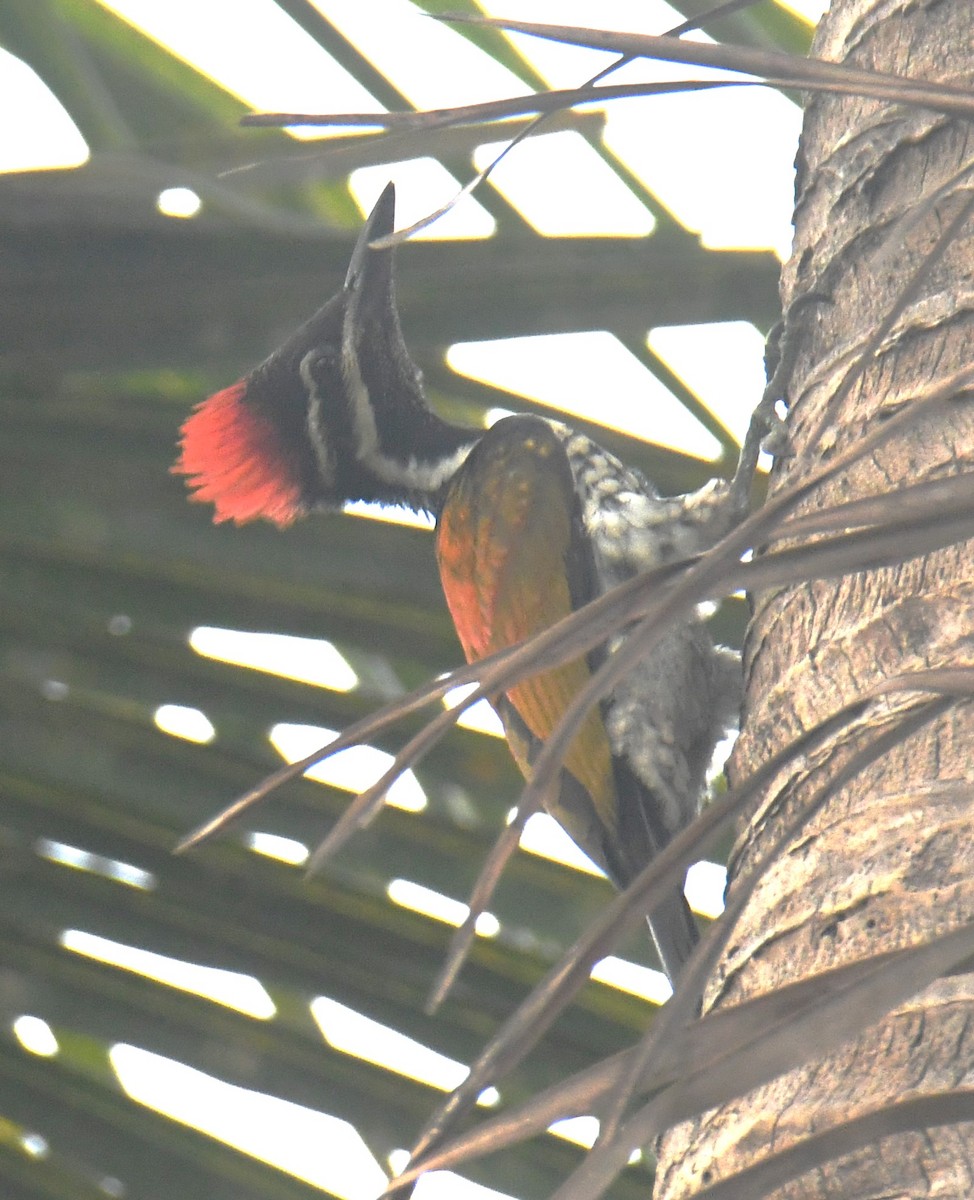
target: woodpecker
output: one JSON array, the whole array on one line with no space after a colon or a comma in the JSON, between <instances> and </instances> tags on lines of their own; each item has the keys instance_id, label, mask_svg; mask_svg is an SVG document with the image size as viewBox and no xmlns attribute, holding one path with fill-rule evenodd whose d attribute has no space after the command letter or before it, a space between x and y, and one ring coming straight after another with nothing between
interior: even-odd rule
<instances>
[{"instance_id":1,"label":"woodpecker","mask_svg":"<svg viewBox=\"0 0 974 1200\"><path fill-rule=\"evenodd\" d=\"M726 482L714 481L694 494L663 499L645 479L587 437L559 423L532 416L508 416L486 431L453 425L433 413L403 339L395 299L392 249L369 247L394 228L395 192L390 182L362 228L341 290L249 375L198 405L182 427L180 456L172 471L187 476L193 499L214 504L216 522L267 519L282 528L315 509L334 510L355 499L402 504L432 513L437 520L436 551L445 597L466 657L471 662L533 635L635 573L697 554L723 536L743 515ZM715 744L736 719L741 670L736 655L712 643L702 613L673 629L588 718L569 748L549 810L578 845L622 888L697 814ZM562 714L611 646L528 679L494 699L514 757L525 777ZM681 888L650 914L650 925L664 971L674 981L699 936Z\"/></svg>"}]
</instances>

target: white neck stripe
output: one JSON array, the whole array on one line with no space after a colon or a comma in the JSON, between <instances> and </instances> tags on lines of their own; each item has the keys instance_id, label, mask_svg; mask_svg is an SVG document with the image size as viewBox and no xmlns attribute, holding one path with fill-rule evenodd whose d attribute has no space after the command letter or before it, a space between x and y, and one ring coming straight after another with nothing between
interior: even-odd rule
<instances>
[{"instance_id":1,"label":"white neck stripe","mask_svg":"<svg viewBox=\"0 0 974 1200\"><path fill-rule=\"evenodd\" d=\"M358 461L384 483L431 496L440 490L457 471L476 443L476 436L446 457L435 460L421 460L415 454L404 460L395 459L381 450L373 405L366 385L362 377L354 347L343 331L342 362L343 375L349 387Z\"/></svg>"},{"instance_id":2,"label":"white neck stripe","mask_svg":"<svg viewBox=\"0 0 974 1200\"><path fill-rule=\"evenodd\" d=\"M329 487L335 484L335 461L327 431L327 426L323 416L323 402L311 369L311 364L315 357L315 351L310 351L300 360L299 373L308 393L308 418L309 435L323 483Z\"/></svg>"}]
</instances>

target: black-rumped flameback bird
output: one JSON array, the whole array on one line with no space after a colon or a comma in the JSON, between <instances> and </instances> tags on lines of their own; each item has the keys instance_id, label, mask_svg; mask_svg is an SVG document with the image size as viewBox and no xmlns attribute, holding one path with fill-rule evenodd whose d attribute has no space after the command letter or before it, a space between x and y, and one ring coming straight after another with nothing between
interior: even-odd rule
<instances>
[{"instance_id":1,"label":"black-rumped flameback bird","mask_svg":"<svg viewBox=\"0 0 974 1200\"><path fill-rule=\"evenodd\" d=\"M314 509L333 510L356 500L403 504L436 516L436 551L446 600L467 659L472 661L528 638L636 573L694 555L718 540L741 516L724 482L713 482L697 493L662 499L647 481L583 434L533 415L504 418L487 431L449 424L428 407L420 375L404 343L395 301L392 249L369 247L394 229L395 192L387 186L359 236L342 289L286 342L244 378L200 404L183 426L180 458L173 470L186 476L195 500L213 503L216 521L265 518L282 527ZM695 612L665 636L586 720L571 745L547 804L551 814L620 889L699 811L714 746L736 717L740 667L734 654L712 644L703 615ZM527 777L539 749L606 652L602 650L526 679L495 700L513 755ZM651 914L650 923L662 964L672 981L695 945L698 931L681 889Z\"/></svg>"}]
</instances>

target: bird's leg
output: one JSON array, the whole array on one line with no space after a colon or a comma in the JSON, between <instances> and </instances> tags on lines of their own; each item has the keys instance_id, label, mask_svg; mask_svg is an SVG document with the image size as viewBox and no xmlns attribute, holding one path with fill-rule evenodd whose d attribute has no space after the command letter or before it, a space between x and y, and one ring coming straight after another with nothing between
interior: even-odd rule
<instances>
[{"instance_id":1,"label":"bird's leg","mask_svg":"<svg viewBox=\"0 0 974 1200\"><path fill-rule=\"evenodd\" d=\"M797 341L791 334L793 327L792 319L805 307L830 301L830 296L821 292L810 292L796 299L785 316L772 327L766 343L765 360L767 383L760 401L754 411L740 453L734 476L729 486L729 500L733 511L747 512L750 489L762 449L776 457L787 457L791 452L785 421L776 410L779 402L787 406L790 380L797 356Z\"/></svg>"}]
</instances>

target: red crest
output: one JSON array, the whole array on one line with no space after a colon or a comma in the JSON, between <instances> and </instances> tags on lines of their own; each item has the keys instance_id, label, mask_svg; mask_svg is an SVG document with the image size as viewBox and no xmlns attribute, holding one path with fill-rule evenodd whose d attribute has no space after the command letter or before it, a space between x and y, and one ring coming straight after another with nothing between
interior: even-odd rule
<instances>
[{"instance_id":1,"label":"red crest","mask_svg":"<svg viewBox=\"0 0 974 1200\"><path fill-rule=\"evenodd\" d=\"M280 436L271 420L246 401L246 383L240 382L216 393L197 406L181 428L181 457L171 469L173 473L187 475L193 501L212 503L215 507L214 522L233 521L240 524L262 517L284 528L305 512L299 475L282 444Z\"/></svg>"}]
</instances>

